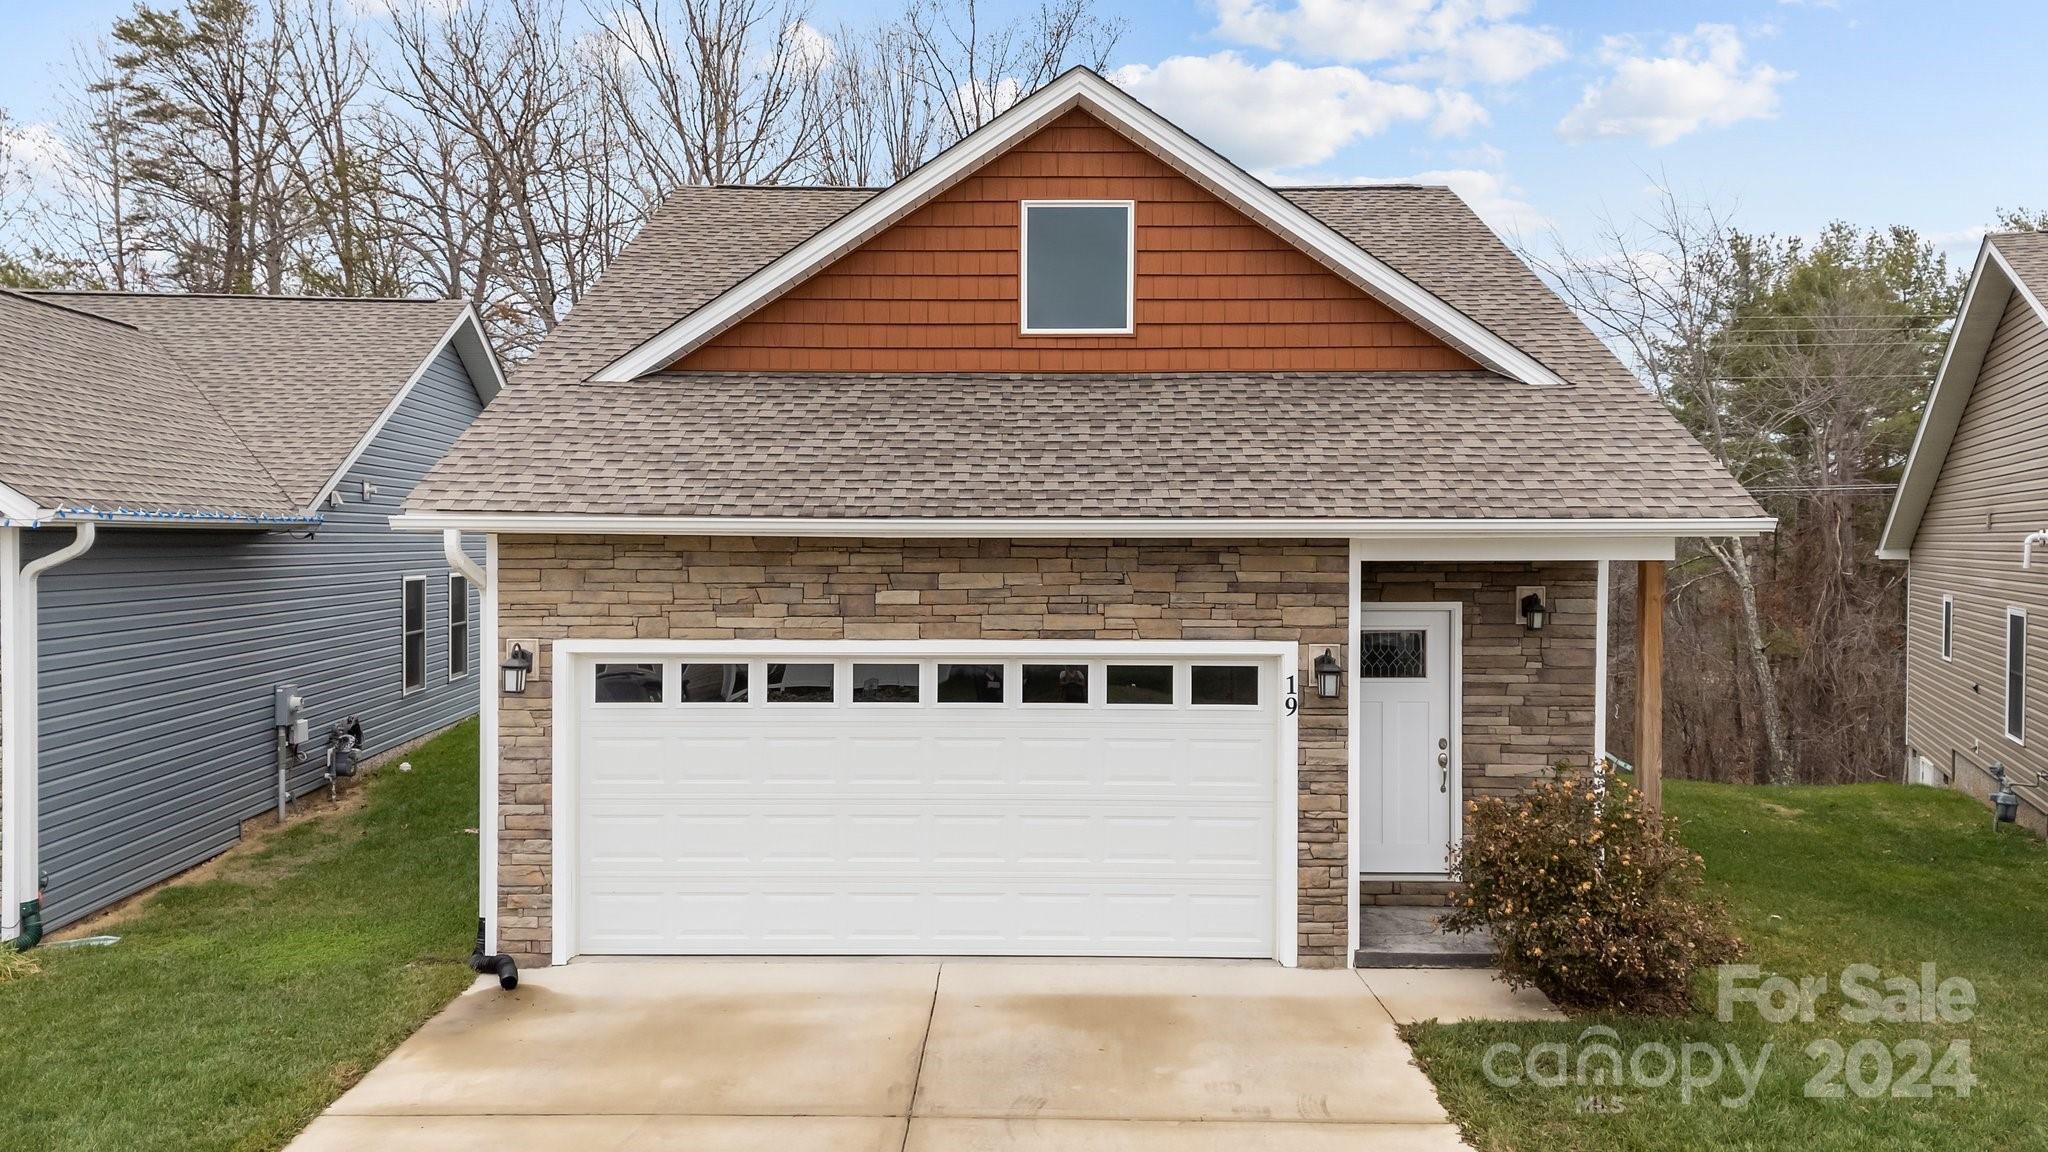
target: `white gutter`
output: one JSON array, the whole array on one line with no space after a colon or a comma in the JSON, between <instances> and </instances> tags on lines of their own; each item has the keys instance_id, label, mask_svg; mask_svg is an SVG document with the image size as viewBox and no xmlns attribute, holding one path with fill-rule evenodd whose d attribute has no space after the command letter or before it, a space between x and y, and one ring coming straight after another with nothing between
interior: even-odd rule
<instances>
[{"instance_id":1,"label":"white gutter","mask_svg":"<svg viewBox=\"0 0 2048 1152\"><path fill-rule=\"evenodd\" d=\"M2024 538L2022 544L2022 566L2023 570L2031 568L2031 553L2036 544L2048 544L2048 530L2033 532Z\"/></svg>"},{"instance_id":2,"label":"white gutter","mask_svg":"<svg viewBox=\"0 0 2048 1152\"><path fill-rule=\"evenodd\" d=\"M6 589L4 640L0 640L4 714L0 719L5 734L4 763L0 763L0 794L4 794L4 811L0 817L0 940L11 940L19 934L21 904L36 897L39 885L39 808L37 650L38 607L37 590L40 575L84 555L95 543L97 527L92 521L80 521L70 545L19 567L19 529L5 533L10 543L0 547L0 555L9 561L0 578Z\"/></svg>"},{"instance_id":3,"label":"white gutter","mask_svg":"<svg viewBox=\"0 0 2048 1152\"><path fill-rule=\"evenodd\" d=\"M391 527L404 531L446 531L451 529L508 534L573 534L931 538L1279 538L1364 539L1466 538L1511 539L1686 537L1748 537L1776 530L1776 518L1428 518L1406 519L1108 517L1029 518L860 518L429 512L392 516Z\"/></svg>"},{"instance_id":4,"label":"white gutter","mask_svg":"<svg viewBox=\"0 0 2048 1152\"><path fill-rule=\"evenodd\" d=\"M498 544L496 536L486 537L486 562L480 567L463 550L460 530L443 530L444 554L451 568L468 580L479 593L478 649L479 727L479 913L484 929L483 955L494 955L498 952L497 923L498 765L499 741L498 593L495 584Z\"/></svg>"}]
</instances>

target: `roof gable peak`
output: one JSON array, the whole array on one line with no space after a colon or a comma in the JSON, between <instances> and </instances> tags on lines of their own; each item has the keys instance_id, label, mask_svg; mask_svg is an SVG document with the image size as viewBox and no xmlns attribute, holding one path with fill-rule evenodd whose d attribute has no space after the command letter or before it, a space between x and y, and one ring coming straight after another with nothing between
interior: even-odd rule
<instances>
[{"instance_id":1,"label":"roof gable peak","mask_svg":"<svg viewBox=\"0 0 2048 1152\"><path fill-rule=\"evenodd\" d=\"M885 229L1028 136L1071 111L1085 111L1411 321L1487 368L1529 384L1560 385L1564 382L1539 361L1348 240L1270 186L1264 184L1087 68L1067 71L919 168L702 306L603 366L593 379L611 382L629 381L669 365Z\"/></svg>"}]
</instances>

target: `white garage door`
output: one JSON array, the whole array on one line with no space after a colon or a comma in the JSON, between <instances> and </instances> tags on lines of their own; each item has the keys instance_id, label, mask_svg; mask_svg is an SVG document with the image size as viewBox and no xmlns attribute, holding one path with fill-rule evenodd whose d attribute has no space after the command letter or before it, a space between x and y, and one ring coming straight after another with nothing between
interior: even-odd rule
<instances>
[{"instance_id":1,"label":"white garage door","mask_svg":"<svg viewBox=\"0 0 2048 1152\"><path fill-rule=\"evenodd\" d=\"M1268 957L1274 955L1277 763L1283 677L1274 659L963 655L849 659L795 654L775 659L588 658L579 666L573 835L574 951L591 954L942 954Z\"/></svg>"}]
</instances>

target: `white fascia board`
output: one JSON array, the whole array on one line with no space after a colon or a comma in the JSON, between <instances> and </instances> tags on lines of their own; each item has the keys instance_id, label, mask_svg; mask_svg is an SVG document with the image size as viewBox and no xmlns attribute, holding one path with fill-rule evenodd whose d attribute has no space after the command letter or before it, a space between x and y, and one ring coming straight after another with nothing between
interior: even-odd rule
<instances>
[{"instance_id":1,"label":"white fascia board","mask_svg":"<svg viewBox=\"0 0 2048 1152\"><path fill-rule=\"evenodd\" d=\"M2047 324L2048 312L2026 287L1988 237L1982 242L1969 284L1919 423L1894 501L1881 534L1877 557L1888 560L1908 559L1915 536L1971 392L2012 293L2019 290Z\"/></svg>"},{"instance_id":2,"label":"white fascia board","mask_svg":"<svg viewBox=\"0 0 2048 1152\"><path fill-rule=\"evenodd\" d=\"M1425 550L1433 560L1469 541L1514 542L1515 558L1656 558L1588 552L1597 544L1662 548L1673 537L1749 537L1775 530L1775 518L1613 519L1402 519L974 518L810 518L458 513L413 513L391 517L391 527L401 531L467 531L516 535L527 534L761 536L860 538L1114 538L1352 539L1385 541L1386 547Z\"/></svg>"},{"instance_id":3,"label":"white fascia board","mask_svg":"<svg viewBox=\"0 0 2048 1152\"><path fill-rule=\"evenodd\" d=\"M442 352L452 344L483 404L487 405L505 388L502 372L489 345L473 305L466 306L422 360L321 488L305 510L307 516L317 516L324 504L384 429Z\"/></svg>"},{"instance_id":4,"label":"white fascia board","mask_svg":"<svg viewBox=\"0 0 2048 1152\"><path fill-rule=\"evenodd\" d=\"M1078 67L1062 75L963 140L696 311L602 368L593 379L608 382L627 382L668 365L902 217L1019 140L1075 107L1083 108L1139 142L1186 175L1267 225L1396 310L1493 370L1530 384L1563 385L1562 379L1520 349L1402 275L1092 71Z\"/></svg>"},{"instance_id":5,"label":"white fascia board","mask_svg":"<svg viewBox=\"0 0 2048 1152\"><path fill-rule=\"evenodd\" d=\"M31 526L45 518L46 512L37 503L5 484L0 484L0 525L9 524Z\"/></svg>"}]
</instances>

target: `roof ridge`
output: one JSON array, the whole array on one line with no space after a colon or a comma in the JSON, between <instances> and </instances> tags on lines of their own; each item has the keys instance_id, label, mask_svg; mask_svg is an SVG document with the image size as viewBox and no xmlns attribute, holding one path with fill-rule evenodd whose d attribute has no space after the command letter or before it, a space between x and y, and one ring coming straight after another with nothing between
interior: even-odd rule
<instances>
[{"instance_id":1,"label":"roof ridge","mask_svg":"<svg viewBox=\"0 0 2048 1152\"><path fill-rule=\"evenodd\" d=\"M305 303L310 302L420 304L468 304L465 300L453 297L367 296L329 296L289 293L275 294L213 292L149 291L90 289L33 289L18 293L35 299L47 296L112 297L131 299L223 299Z\"/></svg>"},{"instance_id":2,"label":"roof ridge","mask_svg":"<svg viewBox=\"0 0 2048 1152\"><path fill-rule=\"evenodd\" d=\"M1454 191L1448 183L1407 180L1377 180L1368 179L1352 183L1273 184L1268 186L1282 193L1293 191L1356 191L1398 189L1421 189Z\"/></svg>"},{"instance_id":3,"label":"roof ridge","mask_svg":"<svg viewBox=\"0 0 2048 1152\"><path fill-rule=\"evenodd\" d=\"M137 325L98 313L70 306L57 301L43 298L39 290L20 290L9 288L0 288L0 294L19 299L25 302L93 320L122 327L138 333L142 331Z\"/></svg>"}]
</instances>

